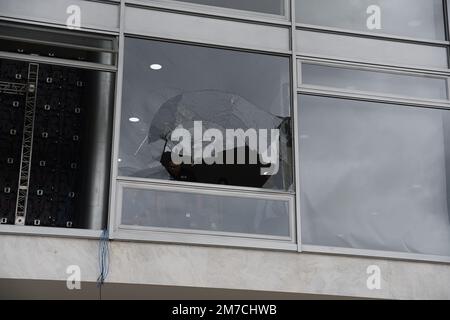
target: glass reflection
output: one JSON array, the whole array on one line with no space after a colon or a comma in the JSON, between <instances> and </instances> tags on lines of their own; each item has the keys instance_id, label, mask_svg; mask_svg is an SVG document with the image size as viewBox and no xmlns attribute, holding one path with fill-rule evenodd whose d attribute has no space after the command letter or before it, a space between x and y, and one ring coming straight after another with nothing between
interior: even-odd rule
<instances>
[{"instance_id":1,"label":"glass reflection","mask_svg":"<svg viewBox=\"0 0 450 320\"><path fill-rule=\"evenodd\" d=\"M301 71L303 84L314 85L351 90L363 91L396 95L426 99L435 99L446 100L448 96L447 92L448 88L447 79L428 76L416 75L412 75L397 73L382 72L370 70L363 70L307 63L302 63Z\"/></svg>"},{"instance_id":2,"label":"glass reflection","mask_svg":"<svg viewBox=\"0 0 450 320\"><path fill-rule=\"evenodd\" d=\"M317 245L450 256L449 180L450 176L450 111L312 96L299 96L300 120L299 124L301 192L302 236L303 243Z\"/></svg>"},{"instance_id":3,"label":"glass reflection","mask_svg":"<svg viewBox=\"0 0 450 320\"><path fill-rule=\"evenodd\" d=\"M123 193L122 224L130 226L143 226L147 227L210 231L288 237L290 236L289 205L287 201L224 196L207 195L169 191L149 190L142 190L125 188Z\"/></svg>"},{"instance_id":4,"label":"glass reflection","mask_svg":"<svg viewBox=\"0 0 450 320\"><path fill-rule=\"evenodd\" d=\"M443 0L331 0L296 0L296 11L297 23L309 24L319 26L340 28L357 31L388 34L422 39L439 40L445 40L444 17Z\"/></svg>"},{"instance_id":5,"label":"glass reflection","mask_svg":"<svg viewBox=\"0 0 450 320\"><path fill-rule=\"evenodd\" d=\"M125 49L124 82L121 129L119 174L125 176L207 183L287 190L292 190L292 148L290 107L289 58L233 51L146 40L127 38ZM198 137L195 125L201 122L200 146L196 145L197 140L192 140L188 151L178 153L192 162L174 163L172 156L179 142L172 139L177 129L185 129L192 138ZM269 173L272 162L264 161L264 154L270 154L274 129L280 133L276 141L278 170ZM245 133L256 132L257 143L252 143L248 135L241 144L236 137L228 138L226 130L241 130ZM213 155L224 160L211 164L203 152L213 142L223 146L214 150ZM216 130L216 135L208 141L204 139L210 130ZM199 160L194 150L199 147L204 158ZM239 154L245 154L245 163L237 162ZM228 153L233 154L235 161L226 161ZM236 144L227 146L231 140Z\"/></svg>"},{"instance_id":6,"label":"glass reflection","mask_svg":"<svg viewBox=\"0 0 450 320\"><path fill-rule=\"evenodd\" d=\"M252 0L176 0L179 1L212 6L235 9L258 12L270 14L283 15L285 14L285 0L260 0L256 1Z\"/></svg>"}]
</instances>

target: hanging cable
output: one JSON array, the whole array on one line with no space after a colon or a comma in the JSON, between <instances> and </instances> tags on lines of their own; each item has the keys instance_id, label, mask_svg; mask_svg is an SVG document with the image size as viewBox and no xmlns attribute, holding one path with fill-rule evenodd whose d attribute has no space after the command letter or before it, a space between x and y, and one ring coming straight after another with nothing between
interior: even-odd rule
<instances>
[{"instance_id":1,"label":"hanging cable","mask_svg":"<svg viewBox=\"0 0 450 320\"><path fill-rule=\"evenodd\" d=\"M109 271L109 235L108 230L103 230L99 241L99 270L100 268L99 276L97 279L97 286L99 287L100 291L100 300L101 298L101 293L102 287L107 276Z\"/></svg>"}]
</instances>

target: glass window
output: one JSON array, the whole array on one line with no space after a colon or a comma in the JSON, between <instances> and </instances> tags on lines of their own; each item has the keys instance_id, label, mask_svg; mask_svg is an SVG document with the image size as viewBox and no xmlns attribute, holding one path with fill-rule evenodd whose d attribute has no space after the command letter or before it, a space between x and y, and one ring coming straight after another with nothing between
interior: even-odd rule
<instances>
[{"instance_id":1,"label":"glass window","mask_svg":"<svg viewBox=\"0 0 450 320\"><path fill-rule=\"evenodd\" d=\"M285 15L285 0L260 0L256 1L252 0L176 0L179 1L192 3L226 8L243 10L252 11L269 14L281 15Z\"/></svg>"},{"instance_id":2,"label":"glass window","mask_svg":"<svg viewBox=\"0 0 450 320\"><path fill-rule=\"evenodd\" d=\"M299 135L300 147L302 238L303 244L450 256L450 217L448 200L450 195L450 111L313 96L302 95L299 99L300 111Z\"/></svg>"},{"instance_id":3,"label":"glass window","mask_svg":"<svg viewBox=\"0 0 450 320\"><path fill-rule=\"evenodd\" d=\"M121 131L119 157L119 174L123 176L206 183L284 190L292 190L292 154L290 102L289 58L283 57L131 38L126 38ZM241 140L228 132L245 133ZM174 139L174 135L184 129L182 138ZM188 143L188 148L180 149L180 141ZM173 160L175 154L183 157L182 161ZM218 147L211 152L212 141Z\"/></svg>"},{"instance_id":4,"label":"glass window","mask_svg":"<svg viewBox=\"0 0 450 320\"><path fill-rule=\"evenodd\" d=\"M301 23L326 27L333 27L340 28L362 32L372 32L424 39L435 40L445 40L444 17L443 0L331 0L297 0L296 5L296 9L297 23Z\"/></svg>"},{"instance_id":5,"label":"glass window","mask_svg":"<svg viewBox=\"0 0 450 320\"><path fill-rule=\"evenodd\" d=\"M129 226L137 226L220 232L225 232L282 237L290 238L290 216L289 201L283 200L258 199L235 196L208 195L193 193L125 188L123 193L122 224Z\"/></svg>"},{"instance_id":6,"label":"glass window","mask_svg":"<svg viewBox=\"0 0 450 320\"><path fill-rule=\"evenodd\" d=\"M414 68L422 67L431 68L448 68L448 52L447 47L438 45L432 45L400 41L395 41L384 39L376 39L364 37L356 37L352 35L348 35L332 34L324 32L301 30L297 30L296 35L296 42L297 52L302 55L309 56L317 56L334 59L338 59L358 61L365 63L371 62L371 63L406 66Z\"/></svg>"},{"instance_id":7,"label":"glass window","mask_svg":"<svg viewBox=\"0 0 450 320\"><path fill-rule=\"evenodd\" d=\"M434 77L422 75L411 75L399 73L393 73L359 69L309 63L301 63L302 84L309 85L321 86L340 89L363 91L396 95L418 98L433 99L439 99L444 100L448 99L447 88L447 80L442 77Z\"/></svg>"},{"instance_id":8,"label":"glass window","mask_svg":"<svg viewBox=\"0 0 450 320\"><path fill-rule=\"evenodd\" d=\"M26 55L40 56L98 63L110 65L115 65L116 50L113 37L98 35L89 35L77 32L72 32L68 34L63 31L42 27L29 26L12 23L0 23L0 43L1 51L16 53L20 53Z\"/></svg>"}]
</instances>

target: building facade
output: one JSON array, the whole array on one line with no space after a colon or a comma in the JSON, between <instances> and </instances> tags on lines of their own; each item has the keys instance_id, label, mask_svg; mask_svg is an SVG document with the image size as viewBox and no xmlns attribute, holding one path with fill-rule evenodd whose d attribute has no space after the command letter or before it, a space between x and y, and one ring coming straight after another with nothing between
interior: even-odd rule
<instances>
[{"instance_id":1,"label":"building facade","mask_svg":"<svg viewBox=\"0 0 450 320\"><path fill-rule=\"evenodd\" d=\"M1 109L0 222L0 298L77 297L97 298L100 290L95 284L103 267L102 297L173 298L335 298L450 299L450 172L449 12L447 0L214 0L21 0L0 1L0 105ZM178 152L187 140L173 138L177 128L189 136L188 147ZM81 287L67 288L74 275L81 278ZM183 161L177 164L172 156L177 151Z\"/></svg>"}]
</instances>

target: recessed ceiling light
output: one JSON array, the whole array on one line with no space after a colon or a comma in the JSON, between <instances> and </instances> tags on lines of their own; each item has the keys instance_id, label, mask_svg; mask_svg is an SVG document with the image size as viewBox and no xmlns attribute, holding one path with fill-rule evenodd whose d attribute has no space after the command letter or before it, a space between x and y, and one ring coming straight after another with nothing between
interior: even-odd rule
<instances>
[{"instance_id":1,"label":"recessed ceiling light","mask_svg":"<svg viewBox=\"0 0 450 320\"><path fill-rule=\"evenodd\" d=\"M139 122L141 120L139 118L135 117L130 117L129 120L130 122L135 123Z\"/></svg>"},{"instance_id":2,"label":"recessed ceiling light","mask_svg":"<svg viewBox=\"0 0 450 320\"><path fill-rule=\"evenodd\" d=\"M158 64L153 64L149 66L151 67L150 68L153 70L160 70L162 69L162 65Z\"/></svg>"},{"instance_id":3,"label":"recessed ceiling light","mask_svg":"<svg viewBox=\"0 0 450 320\"><path fill-rule=\"evenodd\" d=\"M120 158L119 157L118 162L122 162L122 159Z\"/></svg>"}]
</instances>

